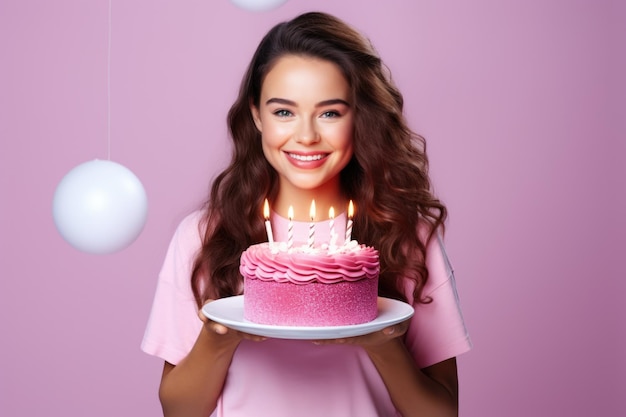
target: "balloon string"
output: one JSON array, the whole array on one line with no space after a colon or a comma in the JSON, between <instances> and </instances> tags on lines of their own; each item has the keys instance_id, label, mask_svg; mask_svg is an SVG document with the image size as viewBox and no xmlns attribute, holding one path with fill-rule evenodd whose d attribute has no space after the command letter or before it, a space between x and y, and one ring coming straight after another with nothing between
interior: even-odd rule
<instances>
[{"instance_id":1,"label":"balloon string","mask_svg":"<svg viewBox=\"0 0 626 417\"><path fill-rule=\"evenodd\" d=\"M108 38L107 61L107 156L109 161L111 158L111 86L110 88L111 82L111 26L112 4L112 0L109 0L108 5Z\"/></svg>"}]
</instances>

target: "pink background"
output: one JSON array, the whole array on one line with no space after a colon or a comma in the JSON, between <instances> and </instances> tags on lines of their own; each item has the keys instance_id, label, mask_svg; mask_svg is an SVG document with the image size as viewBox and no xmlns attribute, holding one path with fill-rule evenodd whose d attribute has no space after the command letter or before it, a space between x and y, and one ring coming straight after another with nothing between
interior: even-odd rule
<instances>
[{"instance_id":1,"label":"pink background","mask_svg":"<svg viewBox=\"0 0 626 417\"><path fill-rule=\"evenodd\" d=\"M625 416L623 399L625 367L624 272L617 264L624 258L625 239L626 63L626 4L617 0L476 1L292 1L269 13L249 13L224 0L118 1L113 3L112 66L112 159L128 167L142 180L150 201L149 219L141 236L127 250L103 257L78 252L61 239L52 222L51 203L56 185L71 168L87 160L107 158L106 125L107 1L4 0L0 2L0 358L0 416L153 416L161 413L156 394L162 362L140 352L139 347L165 248L180 218L203 200L211 177L227 162L224 117L237 89L242 72L261 36L275 23L312 8L338 14L370 36L406 97L406 111L413 127L427 137L436 189L451 211L447 241L456 272L462 303L475 348L459 359L462 416Z\"/></svg>"}]
</instances>

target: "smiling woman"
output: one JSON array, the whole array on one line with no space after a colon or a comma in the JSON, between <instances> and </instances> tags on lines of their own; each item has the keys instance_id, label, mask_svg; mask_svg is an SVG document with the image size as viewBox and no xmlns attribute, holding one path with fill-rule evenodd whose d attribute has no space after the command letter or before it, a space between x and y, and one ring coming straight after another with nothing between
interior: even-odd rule
<instances>
[{"instance_id":1,"label":"smiling woman","mask_svg":"<svg viewBox=\"0 0 626 417\"><path fill-rule=\"evenodd\" d=\"M231 165L215 179L207 207L188 216L179 226L163 266L142 348L165 361L159 393L165 415L209 416L252 415L259 416L455 416L458 410L456 357L471 347L458 304L454 278L440 239L447 208L432 194L423 139L409 130L402 111L402 96L390 79L384 65L366 39L339 19L324 13L308 13L273 27L261 42L252 59L228 118L234 149ZM274 211L269 217L276 241L308 241L308 249L313 249L313 231L330 230L346 221L346 236L378 250L380 265L378 286L370 287L369 295L393 298L411 304L416 315L363 334L318 341L267 339L196 316L199 308L213 299L241 295L243 286L239 260L245 249L266 240L265 230L272 229L260 210L266 197ZM330 221L316 221L316 213L331 213L331 207L346 207L353 200L357 209L347 222L345 212L333 213ZM331 237L315 233L315 243L331 243ZM327 314L352 308L344 304L327 309Z\"/></svg>"},{"instance_id":2,"label":"smiling woman","mask_svg":"<svg viewBox=\"0 0 626 417\"><path fill-rule=\"evenodd\" d=\"M306 206L314 195L318 205L324 207L344 207L346 203L340 189L340 173L350 161L353 153L353 112L349 103L350 91L349 85L341 71L334 63L314 58L286 55L278 60L266 76L261 92L260 105L251 107L256 126L261 134L264 156L279 175L279 192L273 206L278 213L285 213L290 204L295 204L296 220L305 220Z\"/></svg>"}]
</instances>

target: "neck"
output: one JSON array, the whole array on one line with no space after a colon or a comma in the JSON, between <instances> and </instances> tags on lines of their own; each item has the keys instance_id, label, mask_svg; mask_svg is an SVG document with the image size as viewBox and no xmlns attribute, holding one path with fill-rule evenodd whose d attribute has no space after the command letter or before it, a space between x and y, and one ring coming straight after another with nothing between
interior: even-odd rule
<instances>
[{"instance_id":1,"label":"neck","mask_svg":"<svg viewBox=\"0 0 626 417\"><path fill-rule=\"evenodd\" d=\"M311 202L315 200L315 221L321 221L329 218L329 210L332 206L336 217L343 212L347 211L348 204L347 200L340 190L337 183L336 186L313 189L293 189L287 190L286 187L282 187L273 205L272 209L282 217L287 218L289 206L292 206L294 210L294 220L299 221L311 221L310 214Z\"/></svg>"}]
</instances>

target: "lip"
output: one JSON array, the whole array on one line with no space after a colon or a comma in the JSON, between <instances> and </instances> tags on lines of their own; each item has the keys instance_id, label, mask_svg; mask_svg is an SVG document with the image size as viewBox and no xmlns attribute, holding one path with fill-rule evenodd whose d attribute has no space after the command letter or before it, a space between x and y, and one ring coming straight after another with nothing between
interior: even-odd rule
<instances>
[{"instance_id":1,"label":"lip","mask_svg":"<svg viewBox=\"0 0 626 417\"><path fill-rule=\"evenodd\" d=\"M284 151L285 156L290 163L296 167L303 169L313 169L317 168L321 166L325 163L327 159L330 154L325 152L296 152Z\"/></svg>"}]
</instances>

